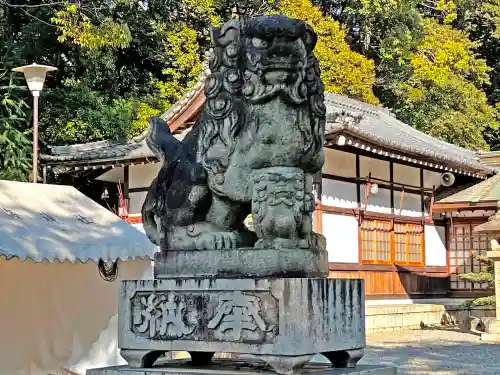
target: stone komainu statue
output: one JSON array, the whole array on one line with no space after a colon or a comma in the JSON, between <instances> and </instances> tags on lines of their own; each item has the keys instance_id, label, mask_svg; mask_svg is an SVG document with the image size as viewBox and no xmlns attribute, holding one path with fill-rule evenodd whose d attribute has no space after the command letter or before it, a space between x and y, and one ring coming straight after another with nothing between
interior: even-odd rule
<instances>
[{"instance_id":1,"label":"stone komainu statue","mask_svg":"<svg viewBox=\"0 0 500 375\"><path fill-rule=\"evenodd\" d=\"M319 64L313 53L317 37L311 27L303 22L280 15L266 15L243 22L233 20L212 31L213 52L210 61L211 74L206 82L205 91L206 101L200 117L190 133L181 141L174 138L165 122L159 118L151 118L147 143L163 164L150 188L142 212L145 230L150 239L164 250L175 249L222 249L248 247L267 248L325 248L324 237L312 231L312 212L314 208L313 175L321 169L324 160L323 147L325 121L324 88L320 78ZM251 212L255 232L249 231L243 222Z\"/></svg>"}]
</instances>

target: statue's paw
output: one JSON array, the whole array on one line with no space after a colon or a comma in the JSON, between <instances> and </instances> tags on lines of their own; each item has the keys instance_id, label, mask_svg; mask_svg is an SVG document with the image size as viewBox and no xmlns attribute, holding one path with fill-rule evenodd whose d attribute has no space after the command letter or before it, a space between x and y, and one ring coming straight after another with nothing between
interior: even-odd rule
<instances>
[{"instance_id":1,"label":"statue's paw","mask_svg":"<svg viewBox=\"0 0 500 375\"><path fill-rule=\"evenodd\" d=\"M293 248L297 247L298 241L295 239L277 238L273 238L269 239L263 238L265 239L259 239L256 243L254 247L256 248L265 249L273 248L274 249Z\"/></svg>"},{"instance_id":2,"label":"statue's paw","mask_svg":"<svg viewBox=\"0 0 500 375\"><path fill-rule=\"evenodd\" d=\"M256 241L256 236L254 232L243 230L245 231L236 231L218 232L212 233L213 238L210 244L209 243L210 248L221 249L231 249L247 247L252 247Z\"/></svg>"},{"instance_id":3,"label":"statue's paw","mask_svg":"<svg viewBox=\"0 0 500 375\"><path fill-rule=\"evenodd\" d=\"M211 248L218 249L233 249L237 247L237 232L220 232L216 233L212 233L212 235Z\"/></svg>"},{"instance_id":4,"label":"statue's paw","mask_svg":"<svg viewBox=\"0 0 500 375\"><path fill-rule=\"evenodd\" d=\"M256 236L254 232L246 230L240 231L224 231L210 223L202 222L183 227L178 227L169 234L170 246L171 249L197 249L201 250L210 249L232 249L244 247L252 247L256 240Z\"/></svg>"},{"instance_id":5,"label":"statue's paw","mask_svg":"<svg viewBox=\"0 0 500 375\"><path fill-rule=\"evenodd\" d=\"M261 249L265 249L272 248L272 241L268 239L258 239L254 246L254 248Z\"/></svg>"},{"instance_id":6,"label":"statue's paw","mask_svg":"<svg viewBox=\"0 0 500 375\"><path fill-rule=\"evenodd\" d=\"M272 243L272 247L276 249L289 248L293 248L298 246L298 240L296 239L279 238L275 238Z\"/></svg>"}]
</instances>

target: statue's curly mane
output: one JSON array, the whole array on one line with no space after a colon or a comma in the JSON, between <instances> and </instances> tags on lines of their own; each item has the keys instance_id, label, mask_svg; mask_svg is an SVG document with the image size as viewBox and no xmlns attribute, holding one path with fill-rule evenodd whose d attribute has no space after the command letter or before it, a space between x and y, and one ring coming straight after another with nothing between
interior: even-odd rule
<instances>
[{"instance_id":1,"label":"statue's curly mane","mask_svg":"<svg viewBox=\"0 0 500 375\"><path fill-rule=\"evenodd\" d=\"M199 160L207 170L214 174L223 174L226 170L238 139L238 135L244 126L245 118L244 98L242 92L246 62L239 59L246 59L245 47L246 37L242 29L240 21L233 20L218 28L212 30L213 53L211 55L209 66L212 74L206 79L205 90L206 101L200 117L196 126L199 126L199 136L198 140ZM311 132L313 139L309 139L307 143L310 147L305 151L309 154L318 154L322 158L323 137L325 126L324 86L320 77L319 64L313 52L317 38L312 28L307 24L306 33L303 39L308 54L304 77L304 82L307 88L307 99L311 116ZM225 150L221 158L221 152L217 152L217 157L211 158L207 155L216 142L218 147L224 146Z\"/></svg>"},{"instance_id":2,"label":"statue's curly mane","mask_svg":"<svg viewBox=\"0 0 500 375\"><path fill-rule=\"evenodd\" d=\"M242 45L240 24L237 20L226 23L221 27L212 31L213 52L210 58L209 67L212 73L207 79L205 86L205 93L206 101L197 126L201 126L199 138L199 153L203 166L214 173L224 173L228 165L230 156L234 149L234 141L243 124L242 98L243 72L239 71ZM221 158L209 159L207 153L217 140L226 148L225 157Z\"/></svg>"}]
</instances>

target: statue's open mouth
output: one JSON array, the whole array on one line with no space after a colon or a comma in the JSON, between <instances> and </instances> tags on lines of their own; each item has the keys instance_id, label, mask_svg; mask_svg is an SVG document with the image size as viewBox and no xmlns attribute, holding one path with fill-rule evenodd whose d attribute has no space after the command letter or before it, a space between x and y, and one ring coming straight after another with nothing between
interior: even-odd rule
<instances>
[{"instance_id":1,"label":"statue's open mouth","mask_svg":"<svg viewBox=\"0 0 500 375\"><path fill-rule=\"evenodd\" d=\"M269 64L265 65L263 70L266 71L284 71L295 72L300 70L302 66L302 62L288 63L283 63L279 63Z\"/></svg>"}]
</instances>

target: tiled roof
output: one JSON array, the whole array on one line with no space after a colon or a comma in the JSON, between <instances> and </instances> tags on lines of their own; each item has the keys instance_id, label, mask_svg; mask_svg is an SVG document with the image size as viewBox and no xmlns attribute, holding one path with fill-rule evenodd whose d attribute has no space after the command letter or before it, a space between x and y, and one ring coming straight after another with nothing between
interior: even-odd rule
<instances>
[{"instance_id":1,"label":"tiled roof","mask_svg":"<svg viewBox=\"0 0 500 375\"><path fill-rule=\"evenodd\" d=\"M364 103L347 97L334 94L325 94L325 104L327 108L327 135L346 132L384 148L400 152L406 155L412 155L417 158L429 160L457 168L480 171L493 171L494 169L481 164L477 153L434 138L398 120L389 110Z\"/></svg>"},{"instance_id":2,"label":"tiled roof","mask_svg":"<svg viewBox=\"0 0 500 375\"><path fill-rule=\"evenodd\" d=\"M472 203L493 202L500 201L500 174L496 174L488 179L456 193L440 200L436 203L453 203L468 202Z\"/></svg>"},{"instance_id":3,"label":"tiled roof","mask_svg":"<svg viewBox=\"0 0 500 375\"><path fill-rule=\"evenodd\" d=\"M145 138L145 134L127 142L119 141L104 141L66 146L55 146L51 147L51 155L43 154L39 157L46 162L52 164L70 162L98 161L103 162L108 161L119 160L123 161L148 158L155 161L156 157L147 144ZM187 129L182 132L175 135L179 140L191 129Z\"/></svg>"},{"instance_id":4,"label":"tiled roof","mask_svg":"<svg viewBox=\"0 0 500 375\"><path fill-rule=\"evenodd\" d=\"M474 227L473 232L478 233L485 234L489 234L496 235L500 234L500 201L497 207L497 211L494 215L490 216L487 222L476 226Z\"/></svg>"}]
</instances>

